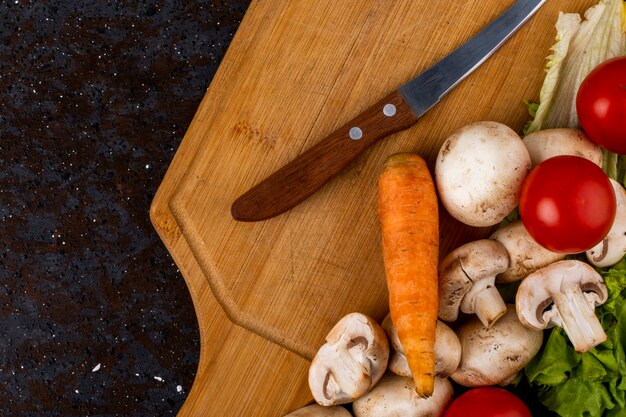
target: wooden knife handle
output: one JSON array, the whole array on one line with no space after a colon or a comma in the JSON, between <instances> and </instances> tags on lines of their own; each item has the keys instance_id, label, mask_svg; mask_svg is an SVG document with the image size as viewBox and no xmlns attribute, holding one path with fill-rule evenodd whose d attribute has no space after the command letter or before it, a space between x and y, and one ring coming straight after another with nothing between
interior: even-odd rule
<instances>
[{"instance_id":1,"label":"wooden knife handle","mask_svg":"<svg viewBox=\"0 0 626 417\"><path fill-rule=\"evenodd\" d=\"M347 165L361 154L365 149L379 140L391 134L408 128L416 123L417 117L399 91L394 91L352 120L275 172L238 198L231 207L233 219L241 221L258 221L268 219L284 212L302 202L344 169Z\"/></svg>"}]
</instances>

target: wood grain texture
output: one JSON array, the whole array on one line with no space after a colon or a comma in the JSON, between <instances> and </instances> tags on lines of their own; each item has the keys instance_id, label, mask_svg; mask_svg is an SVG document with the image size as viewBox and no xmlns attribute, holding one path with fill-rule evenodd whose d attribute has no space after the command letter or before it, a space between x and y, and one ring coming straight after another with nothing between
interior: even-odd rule
<instances>
[{"instance_id":1,"label":"wood grain texture","mask_svg":"<svg viewBox=\"0 0 626 417\"><path fill-rule=\"evenodd\" d=\"M394 91L334 132L310 148L235 200L231 208L231 213L234 219L240 221L256 221L265 220L285 212L306 199L342 171L367 148L383 138L412 126L417 122L417 118L400 92ZM385 106L392 106L388 115L385 114Z\"/></svg>"},{"instance_id":2,"label":"wood grain texture","mask_svg":"<svg viewBox=\"0 0 626 417\"><path fill-rule=\"evenodd\" d=\"M182 272L194 301L201 333L201 353L196 381L179 416L281 416L311 400L306 381L307 358L319 347L329 329L341 316L356 310L381 320L388 310L376 206L376 180L386 156L397 151L418 152L432 168L439 146L451 132L468 123L480 120L497 120L519 130L528 117L522 99L536 100L544 74L543 65L554 36L553 26L559 10L580 12L595 1L550 1L498 52L410 128L372 146L336 178L297 207L273 219L257 223L238 223L231 218L230 205L239 195L359 114L379 99L443 57L503 11L513 1L471 0L462 3L439 0L385 2L372 0L338 2L329 0L284 2L271 0L253 1L217 73L153 202L151 219ZM441 256L462 243L485 236L490 231L463 226L441 211ZM262 337L248 330L259 324L275 332ZM223 308L210 290L218 285L224 291L215 294L231 303ZM236 326L228 317L247 317ZM294 348L288 350L269 339Z\"/></svg>"}]
</instances>

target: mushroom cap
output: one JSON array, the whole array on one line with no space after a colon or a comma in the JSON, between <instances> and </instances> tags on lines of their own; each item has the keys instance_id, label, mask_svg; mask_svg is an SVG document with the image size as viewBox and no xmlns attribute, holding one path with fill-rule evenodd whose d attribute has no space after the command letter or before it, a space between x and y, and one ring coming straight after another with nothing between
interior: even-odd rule
<instances>
[{"instance_id":1,"label":"mushroom cap","mask_svg":"<svg viewBox=\"0 0 626 417\"><path fill-rule=\"evenodd\" d=\"M611 178L610 180L616 195L616 215L612 226L608 234L602 241L592 248L585 252L589 262L598 267L606 267L614 265L622 259L626 253L626 191L623 186Z\"/></svg>"},{"instance_id":2,"label":"mushroom cap","mask_svg":"<svg viewBox=\"0 0 626 417\"><path fill-rule=\"evenodd\" d=\"M455 132L445 141L438 154L435 170L435 176L440 199L447 211L458 220L470 226L490 226L499 223L518 205L522 184L531 167L530 157L520 137L508 127L500 123L488 121L469 124Z\"/></svg>"},{"instance_id":3,"label":"mushroom cap","mask_svg":"<svg viewBox=\"0 0 626 417\"><path fill-rule=\"evenodd\" d=\"M504 387L508 385L511 385L518 377L521 371L512 375L508 378L502 381L497 385L503 387Z\"/></svg>"},{"instance_id":4,"label":"mushroom cap","mask_svg":"<svg viewBox=\"0 0 626 417\"><path fill-rule=\"evenodd\" d=\"M460 327L457 331L462 347L462 357L458 368L451 378L461 385L469 387L496 385L508 380L527 365L540 349L543 339L543 332L527 328L519 321L514 305L508 305L506 314L499 319L491 328L486 329L477 318L472 318Z\"/></svg>"},{"instance_id":5,"label":"mushroom cap","mask_svg":"<svg viewBox=\"0 0 626 417\"><path fill-rule=\"evenodd\" d=\"M526 326L536 329L544 329L552 325L562 326L561 318L555 305L555 296L569 292L574 293L580 289L589 303L595 305L603 304L608 299L608 291L603 279L595 269L586 263L575 260L563 260L544 267L526 277L522 282L516 294L516 307L520 321Z\"/></svg>"},{"instance_id":6,"label":"mushroom cap","mask_svg":"<svg viewBox=\"0 0 626 417\"><path fill-rule=\"evenodd\" d=\"M438 319L436 329L436 333L434 349L435 359L435 375L443 378L447 377L455 371L460 361L461 353L461 347L460 342L456 334L452 329ZM383 321L382 326L388 337L391 351L388 366L388 370L397 375L403 376L411 378L412 374L396 329L391 320L390 315L387 315Z\"/></svg>"},{"instance_id":7,"label":"mushroom cap","mask_svg":"<svg viewBox=\"0 0 626 417\"><path fill-rule=\"evenodd\" d=\"M294 411L284 417L352 417L351 413L344 408L339 406L329 407L325 407L318 404L312 404Z\"/></svg>"},{"instance_id":8,"label":"mushroom cap","mask_svg":"<svg viewBox=\"0 0 626 417\"><path fill-rule=\"evenodd\" d=\"M462 311L472 314L476 311L476 292L471 291L473 287L479 284L485 289L489 286L493 287L496 275L503 272L508 268L509 256L504 246L493 240L483 239L462 245L450 253L444 258L439 267L439 306L438 315L441 320L451 322L457 320L459 309L463 307Z\"/></svg>"},{"instance_id":9,"label":"mushroom cap","mask_svg":"<svg viewBox=\"0 0 626 417\"><path fill-rule=\"evenodd\" d=\"M497 282L508 283L519 281L538 269L565 258L565 254L557 253L550 251L537 243L530 235L521 220L517 220L498 230L491 235L490 239L496 240L504 246L508 253L509 257L509 264L508 269L496 276Z\"/></svg>"},{"instance_id":10,"label":"mushroom cap","mask_svg":"<svg viewBox=\"0 0 626 417\"><path fill-rule=\"evenodd\" d=\"M360 313L351 313L342 318L333 328L326 337L327 343L322 346L313 359L309 371L309 386L316 402L324 406L329 406L351 402L365 393L374 386L383 375L388 363L389 349L387 338L383 329L372 319Z\"/></svg>"},{"instance_id":11,"label":"mushroom cap","mask_svg":"<svg viewBox=\"0 0 626 417\"><path fill-rule=\"evenodd\" d=\"M443 414L453 395L453 388L449 380L436 377L433 395L428 398L421 398L417 396L414 382L409 378L391 374L386 374L376 386L368 393L353 403L353 412L355 417L439 417Z\"/></svg>"},{"instance_id":12,"label":"mushroom cap","mask_svg":"<svg viewBox=\"0 0 626 417\"><path fill-rule=\"evenodd\" d=\"M555 156L564 155L571 155L583 157L602 167L603 157L601 148L596 144L589 140L585 133L581 130L572 128L556 128L536 131L527 135L523 138L523 142L527 149L531 159L532 166L534 167L545 160Z\"/></svg>"}]
</instances>

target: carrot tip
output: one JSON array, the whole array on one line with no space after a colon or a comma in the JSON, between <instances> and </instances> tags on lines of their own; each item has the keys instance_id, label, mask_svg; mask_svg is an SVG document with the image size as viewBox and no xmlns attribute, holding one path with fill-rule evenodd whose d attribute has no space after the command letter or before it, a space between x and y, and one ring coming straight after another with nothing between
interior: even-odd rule
<instances>
[{"instance_id":1,"label":"carrot tip","mask_svg":"<svg viewBox=\"0 0 626 417\"><path fill-rule=\"evenodd\" d=\"M431 397L433 393L432 394L432 390L430 393L426 392L422 392L418 389L416 387L415 393L416 391L417 396L422 399L427 399Z\"/></svg>"}]
</instances>

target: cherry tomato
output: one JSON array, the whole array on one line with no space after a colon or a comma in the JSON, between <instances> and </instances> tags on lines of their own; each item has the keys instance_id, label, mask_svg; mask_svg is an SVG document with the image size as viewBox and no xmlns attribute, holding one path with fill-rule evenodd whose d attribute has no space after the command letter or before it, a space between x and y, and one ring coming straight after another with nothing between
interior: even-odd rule
<instances>
[{"instance_id":1,"label":"cherry tomato","mask_svg":"<svg viewBox=\"0 0 626 417\"><path fill-rule=\"evenodd\" d=\"M522 401L515 395L501 388L493 387L483 387L472 389L466 392L453 401L443 417L532 417L530 411Z\"/></svg>"},{"instance_id":2,"label":"cherry tomato","mask_svg":"<svg viewBox=\"0 0 626 417\"><path fill-rule=\"evenodd\" d=\"M582 83L577 94L576 101L577 113L582 127L590 139L606 149L619 154L626 154L626 56L622 56L604 62L589 73Z\"/></svg>"},{"instance_id":3,"label":"cherry tomato","mask_svg":"<svg viewBox=\"0 0 626 417\"><path fill-rule=\"evenodd\" d=\"M520 213L523 223L531 236L541 245L554 252L570 254L583 252L599 243L610 230L615 216L616 208L616 197L610 182L603 170L590 161L579 156L558 156L546 160L533 169L522 185L520 200Z\"/></svg>"}]
</instances>

